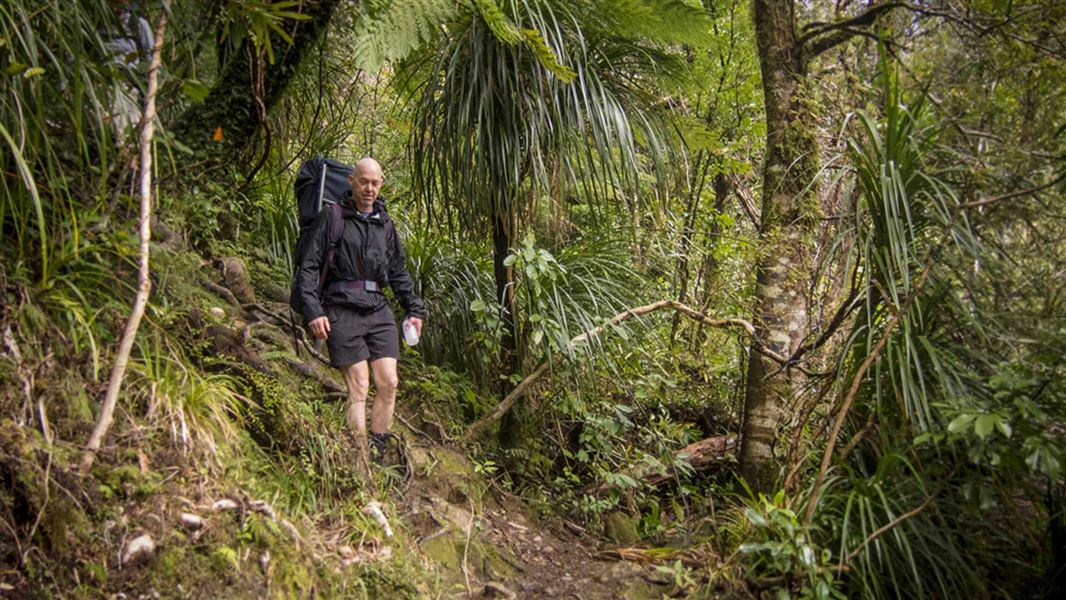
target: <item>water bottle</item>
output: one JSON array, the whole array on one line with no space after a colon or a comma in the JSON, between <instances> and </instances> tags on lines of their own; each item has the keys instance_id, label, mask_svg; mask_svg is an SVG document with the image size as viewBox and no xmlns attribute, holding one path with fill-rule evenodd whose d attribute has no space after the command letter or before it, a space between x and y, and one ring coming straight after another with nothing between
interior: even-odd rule
<instances>
[{"instance_id":1,"label":"water bottle","mask_svg":"<svg viewBox=\"0 0 1066 600\"><path fill-rule=\"evenodd\" d=\"M403 321L402 327L405 343L410 346L413 346L417 344L419 340L419 335L415 326L410 322L410 318L408 318Z\"/></svg>"}]
</instances>

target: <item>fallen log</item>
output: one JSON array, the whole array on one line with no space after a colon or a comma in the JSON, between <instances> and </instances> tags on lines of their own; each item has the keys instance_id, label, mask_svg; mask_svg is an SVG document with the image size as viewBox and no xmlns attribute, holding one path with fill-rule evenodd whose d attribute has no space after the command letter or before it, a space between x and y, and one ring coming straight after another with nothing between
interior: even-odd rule
<instances>
[{"instance_id":1,"label":"fallen log","mask_svg":"<svg viewBox=\"0 0 1066 600\"><path fill-rule=\"evenodd\" d=\"M687 463L695 473L707 473L717 470L731 454L734 454L739 446L739 437L735 434L726 434L707 438L693 443L673 453L674 459ZM677 479L673 468L668 468L666 472L650 471L646 470L627 474L648 486L656 487ZM601 495L616 487L607 483L603 483L597 486L587 486L583 492L590 495Z\"/></svg>"}]
</instances>

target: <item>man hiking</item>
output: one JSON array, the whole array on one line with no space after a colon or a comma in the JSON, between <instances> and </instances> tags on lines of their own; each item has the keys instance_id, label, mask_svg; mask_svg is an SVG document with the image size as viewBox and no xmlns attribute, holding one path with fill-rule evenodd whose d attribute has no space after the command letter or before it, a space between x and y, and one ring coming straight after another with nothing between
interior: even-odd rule
<instances>
[{"instance_id":1,"label":"man hiking","mask_svg":"<svg viewBox=\"0 0 1066 600\"><path fill-rule=\"evenodd\" d=\"M382 166L372 158L363 158L357 162L348 180L350 188L340 202L343 224L331 265L324 265L333 212L322 209L316 216L296 257L295 293L300 296L304 321L314 336L327 341L331 365L343 371L348 391L347 421L354 434L364 467L368 451L377 464L384 464L398 383L397 364L399 345L395 318L381 288L389 286L406 312L406 319L420 336L425 304L415 293L412 280L405 266L405 253L395 227L379 196L383 181ZM377 390L370 421L369 448L366 424L366 403L371 372ZM323 268L328 269L324 281L319 279Z\"/></svg>"}]
</instances>

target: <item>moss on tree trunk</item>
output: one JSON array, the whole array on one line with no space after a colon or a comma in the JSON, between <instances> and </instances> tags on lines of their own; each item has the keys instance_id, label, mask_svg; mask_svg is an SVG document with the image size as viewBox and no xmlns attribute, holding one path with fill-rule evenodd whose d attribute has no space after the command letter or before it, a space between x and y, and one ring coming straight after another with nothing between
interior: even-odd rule
<instances>
[{"instance_id":1,"label":"moss on tree trunk","mask_svg":"<svg viewBox=\"0 0 1066 600\"><path fill-rule=\"evenodd\" d=\"M818 168L818 147L811 122L814 117L807 92L807 60L796 38L791 17L791 2L783 0L756 0L754 15L763 84L767 131L760 238L762 251L758 260L753 322L758 340L776 353L787 356L797 348L806 333L807 321L806 285L811 271L810 256L819 213L814 182ZM748 369L740 463L743 474L755 490L769 490L780 476L780 453L775 452L780 431L788 417L788 410L801 382L798 372L782 367L753 349Z\"/></svg>"}]
</instances>

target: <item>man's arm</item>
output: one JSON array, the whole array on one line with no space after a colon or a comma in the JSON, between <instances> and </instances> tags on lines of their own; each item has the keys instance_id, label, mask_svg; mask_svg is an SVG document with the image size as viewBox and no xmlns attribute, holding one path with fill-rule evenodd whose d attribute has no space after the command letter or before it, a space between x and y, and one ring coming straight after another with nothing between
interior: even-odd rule
<instances>
[{"instance_id":1,"label":"man's arm","mask_svg":"<svg viewBox=\"0 0 1066 600\"><path fill-rule=\"evenodd\" d=\"M393 225L391 240L391 246L389 254L390 260L388 267L389 285L405 310L407 315L421 320L425 318L426 310L425 303L414 291L413 281L406 267L405 256L405 250Z\"/></svg>"},{"instance_id":2,"label":"man's arm","mask_svg":"<svg viewBox=\"0 0 1066 600\"><path fill-rule=\"evenodd\" d=\"M323 210L316 216L303 240L304 244L298 245L295 260L297 265L293 293L299 297L302 304L302 315L305 324L325 315L318 289L322 264L329 240L330 211Z\"/></svg>"}]
</instances>

